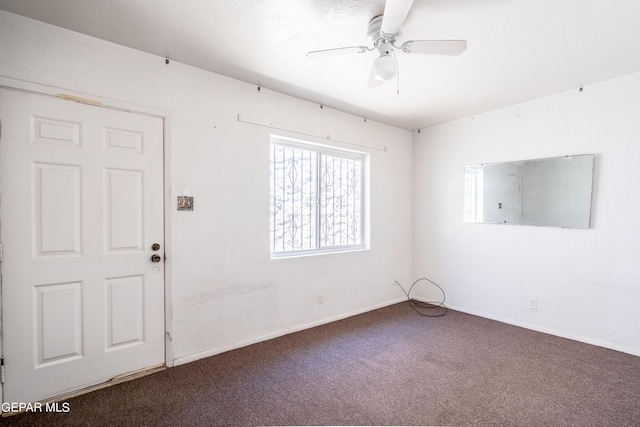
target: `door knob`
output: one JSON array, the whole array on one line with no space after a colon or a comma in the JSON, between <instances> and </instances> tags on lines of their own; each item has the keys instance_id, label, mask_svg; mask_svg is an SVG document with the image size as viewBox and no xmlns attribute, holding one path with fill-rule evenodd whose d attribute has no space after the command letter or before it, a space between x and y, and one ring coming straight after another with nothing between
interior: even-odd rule
<instances>
[{"instance_id":1,"label":"door knob","mask_svg":"<svg viewBox=\"0 0 640 427\"><path fill-rule=\"evenodd\" d=\"M154 251L158 251L160 248L160 244L156 243L153 243L151 247L152 250Z\"/></svg>"},{"instance_id":2,"label":"door knob","mask_svg":"<svg viewBox=\"0 0 640 427\"><path fill-rule=\"evenodd\" d=\"M151 258L151 261L155 263L157 263L161 261L161 256L157 254L153 254Z\"/></svg>"}]
</instances>

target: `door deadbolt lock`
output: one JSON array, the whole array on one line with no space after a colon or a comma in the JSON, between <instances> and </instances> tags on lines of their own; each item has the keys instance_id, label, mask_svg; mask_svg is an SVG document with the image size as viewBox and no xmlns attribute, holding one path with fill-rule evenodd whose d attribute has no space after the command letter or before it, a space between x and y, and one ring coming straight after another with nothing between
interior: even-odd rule
<instances>
[{"instance_id":1,"label":"door deadbolt lock","mask_svg":"<svg viewBox=\"0 0 640 427\"><path fill-rule=\"evenodd\" d=\"M155 263L157 263L161 261L161 256L157 254L153 254L151 258L151 261Z\"/></svg>"},{"instance_id":2,"label":"door deadbolt lock","mask_svg":"<svg viewBox=\"0 0 640 427\"><path fill-rule=\"evenodd\" d=\"M154 251L158 251L160 248L160 244L156 243L153 243L151 247L152 250Z\"/></svg>"}]
</instances>

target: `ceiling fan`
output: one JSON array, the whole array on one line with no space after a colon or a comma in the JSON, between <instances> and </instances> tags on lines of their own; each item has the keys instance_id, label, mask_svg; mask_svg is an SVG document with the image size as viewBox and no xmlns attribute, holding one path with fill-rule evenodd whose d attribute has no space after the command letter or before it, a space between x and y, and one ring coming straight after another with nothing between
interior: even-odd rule
<instances>
[{"instance_id":1,"label":"ceiling fan","mask_svg":"<svg viewBox=\"0 0 640 427\"><path fill-rule=\"evenodd\" d=\"M467 46L466 40L409 40L398 46L397 39L414 0L387 0L385 6L383 14L375 17L368 24L367 35L374 47L360 46L341 47L307 52L306 56L310 58L318 58L340 54L363 53L375 50L379 52L379 57L374 59L367 87L375 87L398 76L398 63L393 49L398 49L405 53L430 54L456 56L465 51Z\"/></svg>"}]
</instances>

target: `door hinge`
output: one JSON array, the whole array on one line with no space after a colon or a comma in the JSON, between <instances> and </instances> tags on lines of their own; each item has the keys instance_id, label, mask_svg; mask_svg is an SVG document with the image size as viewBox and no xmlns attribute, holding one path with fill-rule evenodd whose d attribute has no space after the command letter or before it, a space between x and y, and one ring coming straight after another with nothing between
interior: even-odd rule
<instances>
[{"instance_id":1,"label":"door hinge","mask_svg":"<svg viewBox=\"0 0 640 427\"><path fill-rule=\"evenodd\" d=\"M4 357L3 357L1 358L0 359L0 383L4 384L5 382L5 368Z\"/></svg>"},{"instance_id":2,"label":"door hinge","mask_svg":"<svg viewBox=\"0 0 640 427\"><path fill-rule=\"evenodd\" d=\"M0 262L3 261L3 243L0 242Z\"/></svg>"}]
</instances>

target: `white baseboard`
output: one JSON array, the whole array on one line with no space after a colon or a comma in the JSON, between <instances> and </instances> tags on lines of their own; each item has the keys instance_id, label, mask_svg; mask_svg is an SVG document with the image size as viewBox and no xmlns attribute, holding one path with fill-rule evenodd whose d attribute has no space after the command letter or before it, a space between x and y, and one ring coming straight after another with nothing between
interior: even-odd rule
<instances>
[{"instance_id":1,"label":"white baseboard","mask_svg":"<svg viewBox=\"0 0 640 427\"><path fill-rule=\"evenodd\" d=\"M593 345L633 355L640 356L640 349L635 348L631 348L614 343L595 339L587 337L561 330L512 319L502 317L491 314L454 305L446 304L449 309L489 319L535 331Z\"/></svg>"},{"instance_id":2,"label":"white baseboard","mask_svg":"<svg viewBox=\"0 0 640 427\"><path fill-rule=\"evenodd\" d=\"M174 359L173 366L177 366L240 348L289 334L340 320L388 306L393 305L406 300L405 296L396 299L372 306L309 323L281 330L265 335L236 343L226 346L216 348L195 354Z\"/></svg>"},{"instance_id":3,"label":"white baseboard","mask_svg":"<svg viewBox=\"0 0 640 427\"><path fill-rule=\"evenodd\" d=\"M296 332L333 322L395 304L406 301L405 296L394 300L339 315L313 322L277 331L273 333L221 347L216 348L180 358L174 359L174 366L177 366L258 343ZM640 356L640 350L631 348L613 343L582 336L564 331L499 316L450 304L446 304L447 308L465 313L540 332L588 344L610 349L637 356ZM417 298L413 298L422 302L432 302Z\"/></svg>"}]
</instances>

